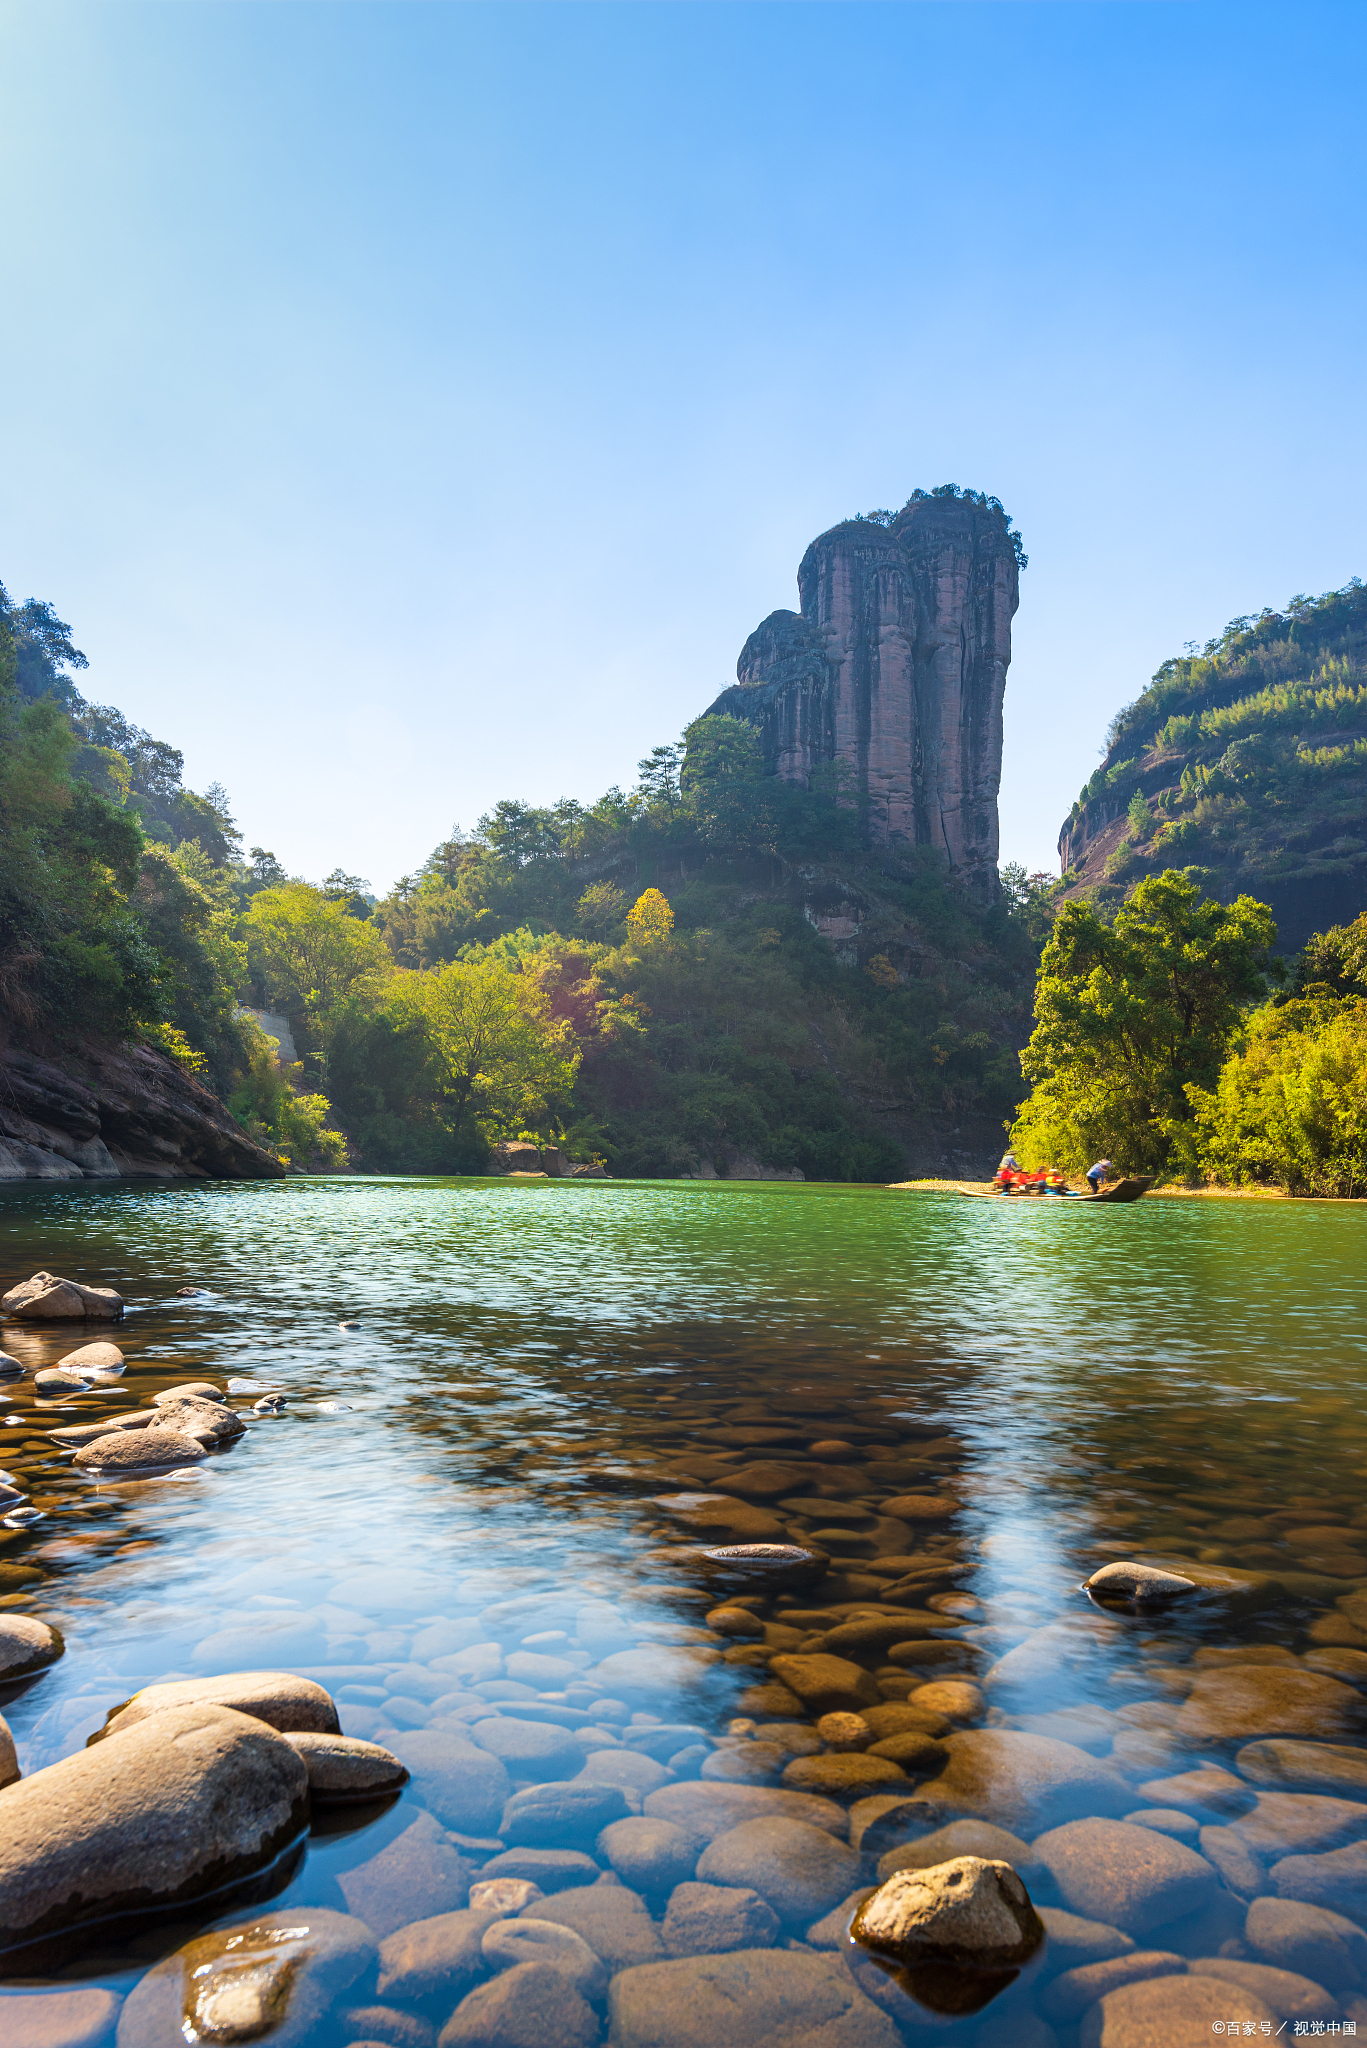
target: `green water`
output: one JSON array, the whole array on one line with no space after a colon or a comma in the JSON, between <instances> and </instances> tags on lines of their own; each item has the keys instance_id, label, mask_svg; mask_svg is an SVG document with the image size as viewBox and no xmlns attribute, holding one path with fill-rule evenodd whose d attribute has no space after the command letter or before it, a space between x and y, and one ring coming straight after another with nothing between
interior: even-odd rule
<instances>
[{"instance_id":1,"label":"green water","mask_svg":"<svg viewBox=\"0 0 1367 2048\"><path fill-rule=\"evenodd\" d=\"M848 1503L852 1539L806 1607L878 1602L877 1541L859 1534L879 1504L867 1467L951 1438L927 1484L959 1486L963 1512L914 1540L980 1606L951 1641L968 1676L1049 1626L1051 1651L987 1694L993 1725L1151 1698L1146 1669L1183 1664L1201 1645L1273 1644L1313 1653L1312 1629L1366 1578L1367 1212L1360 1206L1173 1199L1096 1210L855 1187L350 1180L164 1189L123 1185L0 1192L0 1276L7 1285L41 1267L123 1291L127 1394L92 1393L59 1409L36 1404L31 1376L0 1388L0 1461L42 1516L1 1534L0 1562L43 1574L7 1599L63 1628L68 1654L41 1678L2 1702L26 1774L78 1750L109 1709L145 1682L267 1665L320 1674L341 1699L343 1728L384 1742L424 1723L425 1703L387 1688L422 1628L516 1594L543 1594L551 1621L579 1599L613 1603L631 1640L656 1641L700 1624L712 1598L665 1553L684 1535L650 1497L702 1455L706 1490L722 1492L728 1425L849 1441L844 1461L815 1467L800 1491ZM42 1432L130 1405L177 1381L237 1376L280 1386L290 1403L280 1417L256 1417L233 1449L179 1475L110 1486L82 1476ZM1098 1611L1076 1588L1109 1558L1152 1553L1270 1574L1290 1590L1239 1617L1206 1604L1142 1626ZM277 1903L344 1906L343 1880L407 1826L423 1802L411 1785L396 1806L320 1826ZM723 1735L756 1668L718 1661L675 1700L663 1692L625 1707ZM66 1970L125 1993L151 1961L212 1917L167 1930L97 1936ZM0 1343L31 1368L51 1363L84 1338L5 1324ZM896 2018L908 2040L940 2038L945 2028L908 2005ZM799 1542L823 1519L765 1503ZM351 2037L334 2017L310 2037L336 2048Z\"/></svg>"}]
</instances>

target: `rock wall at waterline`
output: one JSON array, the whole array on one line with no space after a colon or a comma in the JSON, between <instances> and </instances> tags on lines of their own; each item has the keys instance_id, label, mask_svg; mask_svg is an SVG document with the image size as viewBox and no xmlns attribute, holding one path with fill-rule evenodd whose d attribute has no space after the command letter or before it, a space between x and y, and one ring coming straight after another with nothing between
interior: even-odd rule
<instances>
[{"instance_id":1,"label":"rock wall at waterline","mask_svg":"<svg viewBox=\"0 0 1367 2048\"><path fill-rule=\"evenodd\" d=\"M946 496L914 497L888 525L872 518L844 521L811 543L798 570L801 612L775 611L749 636L737 663L737 681L709 709L756 725L770 772L805 785L823 764L843 763L849 796L864 807L873 844L924 844L940 849L965 879L988 895L996 888L1003 698L1011 651L1011 622L1019 602L1019 554L1007 517L993 502Z\"/></svg>"},{"instance_id":2,"label":"rock wall at waterline","mask_svg":"<svg viewBox=\"0 0 1367 2048\"><path fill-rule=\"evenodd\" d=\"M14 1049L0 1050L0 1180L63 1180L144 1177L175 1179L283 1177L284 1168L244 1134L229 1112L210 1091L163 1054L147 1046L89 1048L60 1065Z\"/></svg>"}]
</instances>

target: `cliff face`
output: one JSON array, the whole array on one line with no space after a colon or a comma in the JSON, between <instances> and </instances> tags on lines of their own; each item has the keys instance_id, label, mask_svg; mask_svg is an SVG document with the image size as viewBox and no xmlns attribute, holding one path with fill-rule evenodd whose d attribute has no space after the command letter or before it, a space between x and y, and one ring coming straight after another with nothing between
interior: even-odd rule
<instances>
[{"instance_id":1,"label":"cliff face","mask_svg":"<svg viewBox=\"0 0 1367 2048\"><path fill-rule=\"evenodd\" d=\"M745 719L758 727L767 767L785 779L806 784L823 764L841 764L845 796L861 805L873 844L937 846L963 878L985 895L996 888L1003 697L1011 650L1011 622L1018 605L1018 551L1005 514L991 501L935 496L914 498L887 526L874 519L846 521L815 540L797 571L801 612L776 611L748 638L737 665L738 680L709 709Z\"/></svg>"},{"instance_id":2,"label":"cliff face","mask_svg":"<svg viewBox=\"0 0 1367 2048\"><path fill-rule=\"evenodd\" d=\"M62 1066L13 1049L0 1051L0 1180L149 1178L283 1178L285 1168L248 1138L215 1095L163 1054L145 1046L90 1050Z\"/></svg>"}]
</instances>

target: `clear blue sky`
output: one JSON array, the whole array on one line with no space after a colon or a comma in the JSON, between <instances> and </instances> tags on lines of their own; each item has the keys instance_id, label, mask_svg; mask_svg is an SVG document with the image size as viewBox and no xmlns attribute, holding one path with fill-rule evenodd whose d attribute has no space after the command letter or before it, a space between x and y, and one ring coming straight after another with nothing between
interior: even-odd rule
<instances>
[{"instance_id":1,"label":"clear blue sky","mask_svg":"<svg viewBox=\"0 0 1367 2048\"><path fill-rule=\"evenodd\" d=\"M8 305L0 334L0 580L54 602L92 661L83 687L184 748L190 783L225 782L246 836L315 877L338 863L383 887L502 796L592 798L713 699L752 626L794 595L805 543L835 520L952 479L999 495L1029 548L1008 696L1002 856L1052 867L1058 823L1095 763L1106 721L1165 657L1243 613L1364 574L1364 9L1359 5L72 5L0 3L0 211Z\"/></svg>"}]
</instances>

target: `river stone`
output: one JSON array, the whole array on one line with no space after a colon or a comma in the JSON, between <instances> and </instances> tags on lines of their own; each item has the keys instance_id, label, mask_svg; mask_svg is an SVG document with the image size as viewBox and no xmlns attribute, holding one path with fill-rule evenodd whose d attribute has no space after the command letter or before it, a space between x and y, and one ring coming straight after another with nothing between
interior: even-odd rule
<instances>
[{"instance_id":1,"label":"river stone","mask_svg":"<svg viewBox=\"0 0 1367 2048\"><path fill-rule=\"evenodd\" d=\"M466 1907L473 1869L459 1854L431 1814L419 1811L407 1827L366 1861L341 1874L338 1882L350 1910L366 1922L381 1939L413 1921Z\"/></svg>"},{"instance_id":2,"label":"river stone","mask_svg":"<svg viewBox=\"0 0 1367 2048\"><path fill-rule=\"evenodd\" d=\"M584 1998L597 2001L606 1992L608 1977L602 1961L575 1930L544 1919L522 1917L511 1920L497 1920L485 1930L481 1949L485 1964L491 1971L503 1971L525 1963L542 1962L560 1970Z\"/></svg>"},{"instance_id":3,"label":"river stone","mask_svg":"<svg viewBox=\"0 0 1367 2048\"><path fill-rule=\"evenodd\" d=\"M885 1737L873 1744L866 1753L870 1758L885 1759L895 1763L908 1773L917 1776L933 1775L943 1769L947 1762L949 1753L940 1742L920 1731L908 1729L898 1734Z\"/></svg>"},{"instance_id":4,"label":"river stone","mask_svg":"<svg viewBox=\"0 0 1367 2048\"><path fill-rule=\"evenodd\" d=\"M837 1752L861 1752L875 1740L874 1731L862 1714L845 1711L837 1711L821 1717L817 1724L816 1732L821 1741L831 1750Z\"/></svg>"},{"instance_id":5,"label":"river stone","mask_svg":"<svg viewBox=\"0 0 1367 2048\"><path fill-rule=\"evenodd\" d=\"M1052 1874L1066 1904L1082 1916L1117 1926L1136 1937L1179 1916L1199 1914L1219 1886L1214 1868L1194 1851L1160 1833L1110 1819L1090 1818L1070 1822L1035 1839L1033 1852Z\"/></svg>"},{"instance_id":6,"label":"river stone","mask_svg":"<svg viewBox=\"0 0 1367 2048\"><path fill-rule=\"evenodd\" d=\"M771 1659L770 1669L774 1677L796 1695L810 1713L819 1716L832 1711L856 1711L864 1706L876 1704L881 1697L877 1684L871 1675L856 1663L833 1655L818 1654L779 1654Z\"/></svg>"},{"instance_id":7,"label":"river stone","mask_svg":"<svg viewBox=\"0 0 1367 2048\"><path fill-rule=\"evenodd\" d=\"M0 1382L22 1377L24 1372L23 1362L0 1350Z\"/></svg>"},{"instance_id":8,"label":"river stone","mask_svg":"<svg viewBox=\"0 0 1367 2048\"><path fill-rule=\"evenodd\" d=\"M785 1525L776 1514L729 1496L698 1493L682 1493L658 1497L653 1503L684 1524L697 1535L722 1541L729 1537L738 1542L783 1542L787 1538Z\"/></svg>"},{"instance_id":9,"label":"river stone","mask_svg":"<svg viewBox=\"0 0 1367 2048\"><path fill-rule=\"evenodd\" d=\"M645 1817L671 1821L701 1846L749 1820L775 1818L800 1821L843 1839L849 1830L847 1812L833 1801L808 1794L757 1786L687 1783L662 1787L644 1800Z\"/></svg>"},{"instance_id":10,"label":"river stone","mask_svg":"<svg viewBox=\"0 0 1367 2048\"><path fill-rule=\"evenodd\" d=\"M288 1742L264 1723L217 1705L180 1705L0 1790L0 1946L16 1945L57 1930L65 1931L131 1907L195 1901L265 1867L300 1832L308 1817L308 1782L305 1764Z\"/></svg>"},{"instance_id":11,"label":"river stone","mask_svg":"<svg viewBox=\"0 0 1367 2048\"><path fill-rule=\"evenodd\" d=\"M662 1958L665 1950L642 1897L619 1883L600 1883L589 1886L568 1889L526 1908L522 1916L571 1927L613 1972Z\"/></svg>"},{"instance_id":12,"label":"river stone","mask_svg":"<svg viewBox=\"0 0 1367 2048\"><path fill-rule=\"evenodd\" d=\"M519 1847L495 1855L481 1865L480 1876L482 1882L510 1879L527 1881L536 1885L543 1896L573 1886L594 1883L601 1873L593 1858L581 1851L547 1848Z\"/></svg>"},{"instance_id":13,"label":"river stone","mask_svg":"<svg viewBox=\"0 0 1367 2048\"><path fill-rule=\"evenodd\" d=\"M8 1684L47 1667L59 1659L64 1653L64 1639L57 1629L33 1617L7 1612L0 1615L0 1683Z\"/></svg>"},{"instance_id":14,"label":"river stone","mask_svg":"<svg viewBox=\"0 0 1367 2048\"><path fill-rule=\"evenodd\" d=\"M721 1953L742 1949L761 1949L772 1946L778 1938L781 1923L769 1904L754 1889L684 1881L673 1889L661 1929L664 1946L671 1957Z\"/></svg>"},{"instance_id":15,"label":"river stone","mask_svg":"<svg viewBox=\"0 0 1367 2048\"><path fill-rule=\"evenodd\" d=\"M309 2040L333 2001L370 1967L377 1952L373 1934L361 1921L326 1909L301 1907L278 1912L200 1936L157 1964L140 1979L122 2007L117 2034L118 2048L185 2048L186 2039L225 2043L250 2041L269 2033L272 2048L292 2048Z\"/></svg>"},{"instance_id":16,"label":"river stone","mask_svg":"<svg viewBox=\"0 0 1367 2048\"><path fill-rule=\"evenodd\" d=\"M79 1448L77 1462L82 1469L103 1473L115 1473L190 1464L205 1456L205 1447L198 1439L167 1427L133 1431L116 1430L110 1434L98 1437Z\"/></svg>"},{"instance_id":17,"label":"river stone","mask_svg":"<svg viewBox=\"0 0 1367 2048\"><path fill-rule=\"evenodd\" d=\"M510 1846L588 1846L608 1826L626 1817L629 1809L626 1796L620 1787L576 1780L545 1783L524 1788L507 1800L497 1831Z\"/></svg>"},{"instance_id":18,"label":"river stone","mask_svg":"<svg viewBox=\"0 0 1367 2048\"><path fill-rule=\"evenodd\" d=\"M300 1731L290 1733L288 1738L304 1760L308 1771L311 1797L315 1803L341 1803L378 1798L399 1789L408 1779L408 1771L394 1754L376 1743L336 1734Z\"/></svg>"},{"instance_id":19,"label":"river stone","mask_svg":"<svg viewBox=\"0 0 1367 2048\"><path fill-rule=\"evenodd\" d=\"M513 1777L538 1783L574 1778L584 1763L584 1752L568 1731L554 1725L501 1716L477 1721L470 1730L470 1739L480 1748L499 1758Z\"/></svg>"},{"instance_id":20,"label":"river stone","mask_svg":"<svg viewBox=\"0 0 1367 2048\"><path fill-rule=\"evenodd\" d=\"M82 1346L58 1360L56 1369L84 1377L97 1376L104 1377L121 1375L125 1368L125 1357L120 1348L108 1341L97 1341Z\"/></svg>"},{"instance_id":21,"label":"river stone","mask_svg":"<svg viewBox=\"0 0 1367 2048\"><path fill-rule=\"evenodd\" d=\"M224 1393L213 1383L203 1380L182 1383L151 1396L153 1407L159 1407L183 1399L206 1401L215 1404L223 1404L226 1400ZM113 1349L109 1346L93 1346L85 1348L90 1351ZM82 1357L85 1353L76 1353L74 1357Z\"/></svg>"},{"instance_id":22,"label":"river stone","mask_svg":"<svg viewBox=\"0 0 1367 2048\"><path fill-rule=\"evenodd\" d=\"M1127 1953L1079 1966L1064 1972L1049 1985L1042 1996L1041 2005L1050 2019L1062 2022L1073 2021L1108 1994L1126 1985L1186 1973L1186 1958L1169 1951L1133 1949Z\"/></svg>"},{"instance_id":23,"label":"river stone","mask_svg":"<svg viewBox=\"0 0 1367 2048\"><path fill-rule=\"evenodd\" d=\"M1320 1985L1303 1976L1262 1964L1216 1957L1196 1959L1187 1965L1191 1974L1238 1985L1264 2000L1282 2020L1338 2020L1342 2012L1337 2001Z\"/></svg>"},{"instance_id":24,"label":"river stone","mask_svg":"<svg viewBox=\"0 0 1367 2048\"><path fill-rule=\"evenodd\" d=\"M1053 1963L1070 1970L1132 1952L1136 1945L1133 1939L1115 1927L1078 1916L1064 1910L1040 1905L1036 1909L1049 1937L1049 1957Z\"/></svg>"},{"instance_id":25,"label":"river stone","mask_svg":"<svg viewBox=\"0 0 1367 2048\"><path fill-rule=\"evenodd\" d=\"M1141 1804L1128 1787L1100 1761L1069 1744L1004 1728L955 1732L944 1739L950 1761L943 1773L918 1787L918 1795L929 1802L1027 1834L1038 1828L1053 1826L1080 1813L1119 1815Z\"/></svg>"},{"instance_id":26,"label":"river stone","mask_svg":"<svg viewBox=\"0 0 1367 2048\"><path fill-rule=\"evenodd\" d=\"M1311 1978L1334 1991L1354 1989L1367 1975L1367 1934L1352 1920L1335 1911L1288 1899L1258 1898L1248 1908L1244 1938L1257 1957L1273 1966Z\"/></svg>"},{"instance_id":27,"label":"river stone","mask_svg":"<svg viewBox=\"0 0 1367 2048\"><path fill-rule=\"evenodd\" d=\"M898 1872L919 1870L965 1857L1004 1862L1018 1869L1036 1862L1034 1851L1027 1843L1005 1830L983 1821L961 1820L890 1848L880 1858L877 1869L880 1882L885 1882Z\"/></svg>"},{"instance_id":28,"label":"river stone","mask_svg":"<svg viewBox=\"0 0 1367 2048\"><path fill-rule=\"evenodd\" d=\"M610 2042L617 2048L777 2048L902 2048L902 2036L897 2026L860 1991L841 1957L769 1950L750 1950L667 1962L625 1971L614 1979L609 1992Z\"/></svg>"},{"instance_id":29,"label":"river stone","mask_svg":"<svg viewBox=\"0 0 1367 2048\"><path fill-rule=\"evenodd\" d=\"M735 1710L741 1714L757 1717L785 1719L803 1714L803 1702L786 1686L774 1680L748 1687L735 1700Z\"/></svg>"},{"instance_id":30,"label":"river stone","mask_svg":"<svg viewBox=\"0 0 1367 2048\"><path fill-rule=\"evenodd\" d=\"M1309 1854L1340 1847L1367 1834L1367 1804L1310 1793L1270 1792L1259 1793L1255 1809L1233 1823L1233 1829L1256 1854L1266 1859L1293 1854Z\"/></svg>"},{"instance_id":31,"label":"river stone","mask_svg":"<svg viewBox=\"0 0 1367 2048\"><path fill-rule=\"evenodd\" d=\"M599 2039L598 2018L565 1973L549 1962L524 1962L468 1993L439 2035L438 2048L588 2048Z\"/></svg>"},{"instance_id":32,"label":"river stone","mask_svg":"<svg viewBox=\"0 0 1367 2048\"><path fill-rule=\"evenodd\" d=\"M854 1657L885 1651L926 1630L954 1625L951 1617L929 1611L920 1613L909 1611L904 1615L856 1617L829 1630L822 1644L823 1652Z\"/></svg>"},{"instance_id":33,"label":"river stone","mask_svg":"<svg viewBox=\"0 0 1367 2048\"><path fill-rule=\"evenodd\" d=\"M1359 1921L1367 1920L1367 1843L1360 1842L1326 1853L1285 1856L1271 1865L1269 1874L1279 1897L1322 1907L1348 1915Z\"/></svg>"},{"instance_id":34,"label":"river stone","mask_svg":"<svg viewBox=\"0 0 1367 2048\"><path fill-rule=\"evenodd\" d=\"M17 1782L21 1775L12 1733L4 1717L0 1715L0 1789Z\"/></svg>"},{"instance_id":35,"label":"river stone","mask_svg":"<svg viewBox=\"0 0 1367 2048\"><path fill-rule=\"evenodd\" d=\"M124 1310L123 1298L114 1289L89 1287L41 1270L0 1297L0 1316L23 1321L121 1320Z\"/></svg>"},{"instance_id":36,"label":"river stone","mask_svg":"<svg viewBox=\"0 0 1367 2048\"><path fill-rule=\"evenodd\" d=\"M123 1706L110 1710L100 1737L111 1736L167 1710L189 1705L212 1705L232 1708L286 1734L309 1732L327 1735L340 1735L337 1710L328 1692L315 1682L286 1671L253 1670L200 1679L176 1680L144 1687Z\"/></svg>"},{"instance_id":37,"label":"river stone","mask_svg":"<svg viewBox=\"0 0 1367 2048\"><path fill-rule=\"evenodd\" d=\"M344 2008L337 2016L338 2038L349 2042L352 2048L436 2048L437 2029L429 2022L385 2005Z\"/></svg>"},{"instance_id":38,"label":"river stone","mask_svg":"<svg viewBox=\"0 0 1367 2048\"><path fill-rule=\"evenodd\" d=\"M1198 1842L1200 1853L1211 1863L1228 1889L1241 1898L1251 1899L1268 1891L1270 1886L1265 1866L1233 1828L1225 1826L1201 1827Z\"/></svg>"},{"instance_id":39,"label":"river stone","mask_svg":"<svg viewBox=\"0 0 1367 2048\"><path fill-rule=\"evenodd\" d=\"M671 1772L666 1766L650 1756L619 1745L601 1747L584 1756L583 1749L576 1744L583 1765L573 1782L612 1785L643 1794L653 1791L671 1781Z\"/></svg>"},{"instance_id":40,"label":"river stone","mask_svg":"<svg viewBox=\"0 0 1367 2048\"><path fill-rule=\"evenodd\" d=\"M1168 1601L1197 1591L1196 1582L1184 1576L1132 1561L1116 1561L1098 1569L1084 1582L1087 1590L1103 1598L1124 1598L1139 1603Z\"/></svg>"},{"instance_id":41,"label":"river stone","mask_svg":"<svg viewBox=\"0 0 1367 2048\"><path fill-rule=\"evenodd\" d=\"M536 1901L545 1896L540 1887L530 1880L504 1876L472 1883L469 1903L473 1909L507 1916L530 1909Z\"/></svg>"},{"instance_id":42,"label":"river stone","mask_svg":"<svg viewBox=\"0 0 1367 2048\"><path fill-rule=\"evenodd\" d=\"M5 1994L0 2010L3 2019L5 2048L105 2048L111 2037L121 2001L119 1993L92 1987L67 1990L53 1988L35 1994Z\"/></svg>"},{"instance_id":43,"label":"river stone","mask_svg":"<svg viewBox=\"0 0 1367 2048\"><path fill-rule=\"evenodd\" d=\"M950 1493L903 1493L886 1499L881 1504L883 1516L894 1520L911 1523L946 1519L960 1511L962 1503Z\"/></svg>"},{"instance_id":44,"label":"river stone","mask_svg":"<svg viewBox=\"0 0 1367 2048\"><path fill-rule=\"evenodd\" d=\"M841 1798L853 1798L907 1782L906 1774L900 1765L890 1759L859 1754L829 1753L795 1758L782 1771L782 1782L787 1788Z\"/></svg>"},{"instance_id":45,"label":"river stone","mask_svg":"<svg viewBox=\"0 0 1367 2048\"><path fill-rule=\"evenodd\" d=\"M801 1821L770 1818L747 1821L715 1837L696 1864L699 1881L758 1890L789 1927L804 1927L820 1917L853 1889L861 1874L860 1856L824 1830Z\"/></svg>"},{"instance_id":46,"label":"river stone","mask_svg":"<svg viewBox=\"0 0 1367 2048\"><path fill-rule=\"evenodd\" d=\"M861 1945L905 1965L933 1962L989 1970L1004 1969L1023 1963L1044 1940L1044 1930L1021 1879L1008 1863L969 1855L914 1870L899 1870L857 1909L850 1934Z\"/></svg>"},{"instance_id":47,"label":"river stone","mask_svg":"<svg viewBox=\"0 0 1367 2048\"><path fill-rule=\"evenodd\" d=\"M1232 2034L1234 2022L1252 2022L1260 2031L1262 2021L1270 2021L1275 2032L1276 2018L1271 2008L1248 1990L1207 1978L1176 1975L1154 1978L1114 1990L1086 2012L1081 2025L1081 2048L1204 2048L1211 2042L1216 2024Z\"/></svg>"},{"instance_id":48,"label":"river stone","mask_svg":"<svg viewBox=\"0 0 1367 2048\"><path fill-rule=\"evenodd\" d=\"M1367 1799L1367 1749L1362 1748L1274 1739L1249 1743L1239 1750L1234 1762L1242 1777L1257 1785L1281 1788L1298 1788Z\"/></svg>"},{"instance_id":49,"label":"river stone","mask_svg":"<svg viewBox=\"0 0 1367 2048\"><path fill-rule=\"evenodd\" d=\"M986 1711L985 1697L977 1685L966 1679L940 1679L918 1686L905 1702L909 1707L944 1718L951 1722L967 1722L980 1718Z\"/></svg>"},{"instance_id":50,"label":"river stone","mask_svg":"<svg viewBox=\"0 0 1367 2048\"><path fill-rule=\"evenodd\" d=\"M903 1732L921 1732L933 1738L939 1738L948 1733L952 1724L949 1717L921 1704L920 1696L931 1688L922 1686L916 1703L889 1700L861 1710L860 1718L866 1722L876 1740L881 1740Z\"/></svg>"},{"instance_id":51,"label":"river stone","mask_svg":"<svg viewBox=\"0 0 1367 2048\"><path fill-rule=\"evenodd\" d=\"M604 1828L596 1842L597 1853L608 1861L626 1885L646 1893L668 1891L692 1876L698 1853L697 1838L669 1821L641 1816L619 1820Z\"/></svg>"},{"instance_id":52,"label":"river stone","mask_svg":"<svg viewBox=\"0 0 1367 2048\"><path fill-rule=\"evenodd\" d=\"M233 1408L197 1397L163 1395L154 1399L158 1418L150 1427L151 1432L167 1430L194 1437L198 1440L219 1443L230 1441L244 1434L246 1425Z\"/></svg>"},{"instance_id":53,"label":"river stone","mask_svg":"<svg viewBox=\"0 0 1367 2048\"><path fill-rule=\"evenodd\" d=\"M1331 1737L1354 1733L1367 1719L1367 1702L1351 1687L1325 1675L1278 1665L1236 1666L1201 1673L1174 1722L1178 1736L1188 1741L1228 1740L1271 1735Z\"/></svg>"},{"instance_id":54,"label":"river stone","mask_svg":"<svg viewBox=\"0 0 1367 2048\"><path fill-rule=\"evenodd\" d=\"M765 1634L765 1624L761 1617L747 1609L721 1605L709 1611L703 1619L708 1627L725 1636L739 1638L763 1638Z\"/></svg>"},{"instance_id":55,"label":"river stone","mask_svg":"<svg viewBox=\"0 0 1367 2048\"><path fill-rule=\"evenodd\" d=\"M738 1739L720 1744L701 1764L700 1775L703 1780L747 1784L762 1784L778 1775L789 1759L790 1752L773 1743Z\"/></svg>"},{"instance_id":56,"label":"river stone","mask_svg":"<svg viewBox=\"0 0 1367 2048\"><path fill-rule=\"evenodd\" d=\"M603 1659L592 1671L592 1678L613 1696L671 1694L698 1683L708 1668L720 1661L720 1651L700 1646L671 1646L663 1644L615 1652Z\"/></svg>"},{"instance_id":57,"label":"river stone","mask_svg":"<svg viewBox=\"0 0 1367 2048\"><path fill-rule=\"evenodd\" d=\"M447 1912L404 1924L380 1942L377 1988L379 1997L418 2002L456 1996L483 1973L482 1937L500 1915L466 1909Z\"/></svg>"},{"instance_id":58,"label":"river stone","mask_svg":"<svg viewBox=\"0 0 1367 2048\"><path fill-rule=\"evenodd\" d=\"M1250 1811L1256 1802L1256 1796L1239 1777L1215 1765L1207 1765L1199 1769L1143 1783L1138 1788L1141 1795L1157 1806L1189 1809L1199 1814L1208 1811L1236 1817Z\"/></svg>"},{"instance_id":59,"label":"river stone","mask_svg":"<svg viewBox=\"0 0 1367 2048\"><path fill-rule=\"evenodd\" d=\"M484 1836L494 1833L512 1785L501 1759L451 1730L419 1729L396 1734L391 1745L410 1773L417 1796L445 1826L462 1834Z\"/></svg>"},{"instance_id":60,"label":"river stone","mask_svg":"<svg viewBox=\"0 0 1367 2048\"><path fill-rule=\"evenodd\" d=\"M88 1380L73 1371L68 1372L54 1368L39 1369L34 1375L35 1392L44 1400L53 1401L85 1393L89 1387Z\"/></svg>"}]
</instances>

